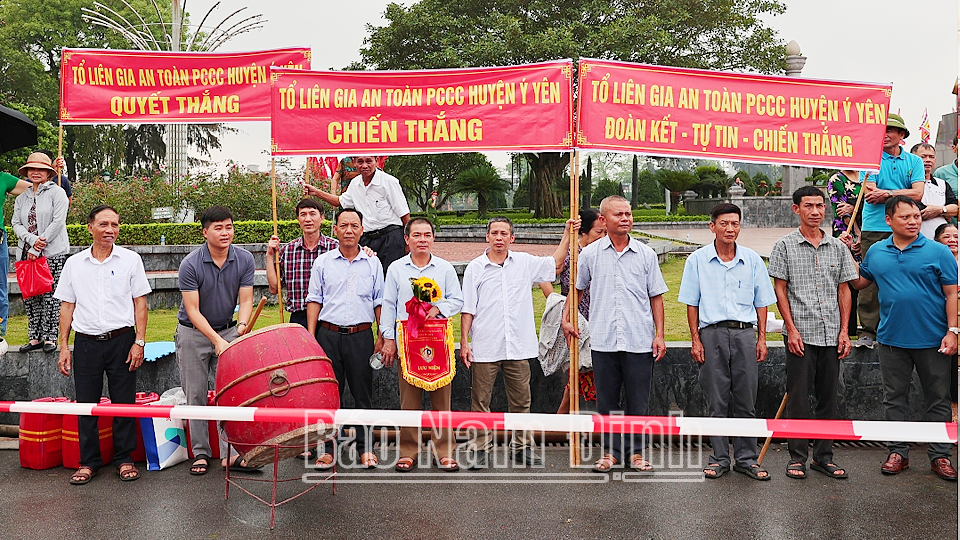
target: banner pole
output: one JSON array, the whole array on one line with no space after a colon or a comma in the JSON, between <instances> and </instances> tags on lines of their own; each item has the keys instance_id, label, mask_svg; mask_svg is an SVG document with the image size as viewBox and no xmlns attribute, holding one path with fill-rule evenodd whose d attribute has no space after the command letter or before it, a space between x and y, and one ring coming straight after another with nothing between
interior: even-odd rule
<instances>
[{"instance_id":1,"label":"banner pole","mask_svg":"<svg viewBox=\"0 0 960 540\"><path fill-rule=\"evenodd\" d=\"M570 319L575 331L579 331L578 322L579 311L578 292L576 287L577 265L579 242L578 236L571 231L569 264L570 276L570 283L568 299ZM570 401L569 414L578 414L580 401L579 384L579 341L578 337L572 337L570 344L569 391ZM579 155L577 150L572 150L570 154L570 219L577 219L579 212ZM580 448L581 444L579 432L575 432L571 434L570 457L571 466L579 466L581 461Z\"/></svg>"},{"instance_id":2,"label":"banner pole","mask_svg":"<svg viewBox=\"0 0 960 540\"><path fill-rule=\"evenodd\" d=\"M62 157L63 135L63 126L59 124L58 129L58 158ZM62 186L62 171L56 166L57 178L57 182L58 186Z\"/></svg>"},{"instance_id":3,"label":"banner pole","mask_svg":"<svg viewBox=\"0 0 960 540\"><path fill-rule=\"evenodd\" d=\"M271 157L271 178L272 200L273 222L273 232L275 236L279 236L278 229L277 188L275 170L275 158ZM284 321L284 306L282 289L278 286L278 307L281 325ZM276 273L279 283L280 270L279 253L276 252L274 262Z\"/></svg>"}]
</instances>

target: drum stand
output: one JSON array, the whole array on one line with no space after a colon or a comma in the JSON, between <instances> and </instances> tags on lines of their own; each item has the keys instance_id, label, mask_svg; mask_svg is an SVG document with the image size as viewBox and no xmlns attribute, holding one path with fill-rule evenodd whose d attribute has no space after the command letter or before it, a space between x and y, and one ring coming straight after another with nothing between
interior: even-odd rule
<instances>
[{"instance_id":1,"label":"drum stand","mask_svg":"<svg viewBox=\"0 0 960 540\"><path fill-rule=\"evenodd\" d=\"M276 508L300 497L329 481L332 487L332 494L336 495L336 459L333 467L326 476L313 481L313 485L281 501L277 502L277 490L278 484L294 481L303 481L303 476L284 478L278 478L280 449L302 448L302 445L263 444L262 446L273 449L273 473L271 478L231 477L230 470L230 460L228 455L225 479L225 499L229 499L229 491L231 485L270 508L270 530L274 528ZM271 497L269 501L255 494L241 485L242 482L271 482ZM231 446L235 443L227 438L222 430L220 436ZM323 441L313 444L322 444ZM250 444L246 442L242 444Z\"/></svg>"}]
</instances>

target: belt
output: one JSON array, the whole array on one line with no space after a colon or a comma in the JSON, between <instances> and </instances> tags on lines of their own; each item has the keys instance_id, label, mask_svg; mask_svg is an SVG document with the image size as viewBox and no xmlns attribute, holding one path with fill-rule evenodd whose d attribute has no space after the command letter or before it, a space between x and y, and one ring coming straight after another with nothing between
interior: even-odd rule
<instances>
[{"instance_id":1,"label":"belt","mask_svg":"<svg viewBox=\"0 0 960 540\"><path fill-rule=\"evenodd\" d=\"M377 239L387 234L388 233L403 228L399 225L389 225L380 229L372 231L365 231L362 236L366 237L370 239Z\"/></svg>"},{"instance_id":2,"label":"belt","mask_svg":"<svg viewBox=\"0 0 960 540\"><path fill-rule=\"evenodd\" d=\"M89 339L100 341L105 341L121 335L133 330L132 326L128 327L124 327L117 329L104 333L97 335L93 335L76 332L76 336L82 336Z\"/></svg>"},{"instance_id":3,"label":"belt","mask_svg":"<svg viewBox=\"0 0 960 540\"><path fill-rule=\"evenodd\" d=\"M721 321L717 323L711 324L706 326L706 328L721 328L744 329L752 328L755 326L751 323L747 323L739 321L731 320L727 320L725 321Z\"/></svg>"},{"instance_id":4,"label":"belt","mask_svg":"<svg viewBox=\"0 0 960 540\"><path fill-rule=\"evenodd\" d=\"M349 326L338 326L321 320L319 322L322 327L341 334L352 334L364 331L372 328L372 323L365 323Z\"/></svg>"},{"instance_id":5,"label":"belt","mask_svg":"<svg viewBox=\"0 0 960 540\"><path fill-rule=\"evenodd\" d=\"M214 331L219 332L227 329L237 325L237 321L232 320L225 325L218 327L212 327ZM186 322L178 320L179 324L189 328L196 328L193 324L188 321Z\"/></svg>"}]
</instances>

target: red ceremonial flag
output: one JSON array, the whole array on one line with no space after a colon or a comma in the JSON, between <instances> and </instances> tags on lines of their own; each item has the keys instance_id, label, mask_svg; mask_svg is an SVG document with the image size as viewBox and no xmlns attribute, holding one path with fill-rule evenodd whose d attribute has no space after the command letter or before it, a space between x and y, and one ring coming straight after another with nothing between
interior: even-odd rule
<instances>
[{"instance_id":1,"label":"red ceremonial flag","mask_svg":"<svg viewBox=\"0 0 960 540\"><path fill-rule=\"evenodd\" d=\"M326 154L345 155L386 155L476 151L564 151L572 149L572 64L567 60L517 66L418 71L342 72L336 71L308 72L275 68L271 70L272 96L271 130L273 156Z\"/></svg>"},{"instance_id":2,"label":"red ceremonial flag","mask_svg":"<svg viewBox=\"0 0 960 540\"><path fill-rule=\"evenodd\" d=\"M881 146L892 87L887 85L819 80L700 70L587 59L581 59L579 66L579 93L576 138L577 148L678 157L705 158L827 168L879 170Z\"/></svg>"},{"instance_id":3,"label":"red ceremonial flag","mask_svg":"<svg viewBox=\"0 0 960 540\"><path fill-rule=\"evenodd\" d=\"M266 51L227 53L68 49L62 50L60 124L140 124L205 123L270 120L270 66L282 66L294 69L310 69L310 48L290 48Z\"/></svg>"}]
</instances>

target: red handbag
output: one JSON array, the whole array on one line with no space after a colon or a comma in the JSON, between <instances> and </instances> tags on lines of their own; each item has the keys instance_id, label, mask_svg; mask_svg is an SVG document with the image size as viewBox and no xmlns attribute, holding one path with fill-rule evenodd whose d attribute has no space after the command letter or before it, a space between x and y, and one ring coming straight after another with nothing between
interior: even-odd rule
<instances>
[{"instance_id":1,"label":"red handbag","mask_svg":"<svg viewBox=\"0 0 960 540\"><path fill-rule=\"evenodd\" d=\"M53 288L53 277L46 258L42 256L32 260L23 260L15 262L15 268L17 280L23 299L52 292Z\"/></svg>"}]
</instances>

